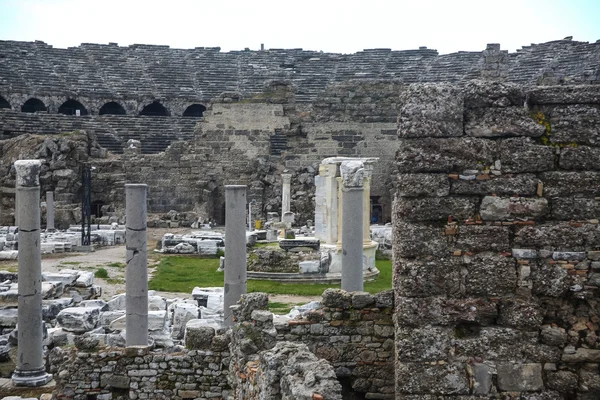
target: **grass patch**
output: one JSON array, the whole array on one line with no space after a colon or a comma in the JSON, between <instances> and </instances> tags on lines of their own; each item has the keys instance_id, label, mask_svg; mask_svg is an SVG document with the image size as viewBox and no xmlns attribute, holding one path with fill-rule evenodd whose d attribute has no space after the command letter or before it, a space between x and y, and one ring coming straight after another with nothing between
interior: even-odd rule
<instances>
[{"instance_id":1,"label":"grass patch","mask_svg":"<svg viewBox=\"0 0 600 400\"><path fill-rule=\"evenodd\" d=\"M264 248L268 247L279 248L279 246L278 242L269 242L271 243L264 242L266 243L257 243L252 247L257 248Z\"/></svg>"},{"instance_id":2,"label":"grass patch","mask_svg":"<svg viewBox=\"0 0 600 400\"><path fill-rule=\"evenodd\" d=\"M103 268L100 268L95 271L94 275L96 278L100 278L104 279L108 278L108 274L107 270Z\"/></svg>"},{"instance_id":3,"label":"grass patch","mask_svg":"<svg viewBox=\"0 0 600 400\"><path fill-rule=\"evenodd\" d=\"M81 262L73 261L64 261L59 264L64 265L74 265L74 266L82 264Z\"/></svg>"},{"instance_id":4,"label":"grass patch","mask_svg":"<svg viewBox=\"0 0 600 400\"><path fill-rule=\"evenodd\" d=\"M194 286L205 287L223 287L224 273L216 271L219 265L219 260L215 259L175 256L167 256L162 258L155 270L153 278L149 281L149 289L170 292L191 292ZM320 296L326 288L340 288L340 285L274 282L265 280L248 280L247 288L249 292L264 292L270 294L283 294L313 296ZM381 273L375 281L365 283L365 291L372 293L377 293L381 291L391 289L392 285L392 264L390 260L377 260L376 264Z\"/></svg>"},{"instance_id":5,"label":"grass patch","mask_svg":"<svg viewBox=\"0 0 600 400\"><path fill-rule=\"evenodd\" d=\"M122 268L126 267L126 264L124 263L117 262L114 262L110 263L106 263L105 266L110 267L118 268Z\"/></svg>"},{"instance_id":6,"label":"grass patch","mask_svg":"<svg viewBox=\"0 0 600 400\"><path fill-rule=\"evenodd\" d=\"M294 306L298 305L300 304L293 304L277 302L269 302L269 310L275 314L284 315L289 313Z\"/></svg>"},{"instance_id":7,"label":"grass patch","mask_svg":"<svg viewBox=\"0 0 600 400\"><path fill-rule=\"evenodd\" d=\"M0 270L2 270L13 273L18 272L18 264L12 264L8 265L2 266L1 265Z\"/></svg>"}]
</instances>

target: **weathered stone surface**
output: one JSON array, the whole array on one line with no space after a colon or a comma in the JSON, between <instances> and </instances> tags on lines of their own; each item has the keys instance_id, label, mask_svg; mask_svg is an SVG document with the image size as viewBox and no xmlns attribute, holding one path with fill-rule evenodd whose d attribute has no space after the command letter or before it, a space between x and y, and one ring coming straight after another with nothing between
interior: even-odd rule
<instances>
[{"instance_id":1,"label":"weathered stone surface","mask_svg":"<svg viewBox=\"0 0 600 400\"><path fill-rule=\"evenodd\" d=\"M482 180L473 180L469 181L463 180L455 180L451 182L450 193L462 195L508 195L531 196L536 194L539 181L535 175L531 174L521 174L517 175L510 175L492 176L488 179Z\"/></svg>"},{"instance_id":2,"label":"weathered stone surface","mask_svg":"<svg viewBox=\"0 0 600 400\"><path fill-rule=\"evenodd\" d=\"M539 304L529 301L505 299L501 302L498 323L500 325L508 326L526 330L538 330L543 320L543 314Z\"/></svg>"},{"instance_id":3,"label":"weathered stone surface","mask_svg":"<svg viewBox=\"0 0 600 400\"><path fill-rule=\"evenodd\" d=\"M568 371L559 371L546 374L546 379L547 387L550 389L556 390L560 392L572 392L576 390L578 385L578 377L575 373Z\"/></svg>"},{"instance_id":4,"label":"weathered stone surface","mask_svg":"<svg viewBox=\"0 0 600 400\"><path fill-rule=\"evenodd\" d=\"M544 171L548 171L554 169L554 157L555 149L549 146L537 145L534 141L529 138L510 138L512 139L501 140L498 147L498 157L501 161L503 173L527 173Z\"/></svg>"},{"instance_id":5,"label":"weathered stone surface","mask_svg":"<svg viewBox=\"0 0 600 400\"><path fill-rule=\"evenodd\" d=\"M412 84L400 95L400 106L398 120L398 136L405 138L421 137L425 136L440 137L463 136L463 94L457 88L449 85L431 84Z\"/></svg>"},{"instance_id":6,"label":"weathered stone surface","mask_svg":"<svg viewBox=\"0 0 600 400\"><path fill-rule=\"evenodd\" d=\"M464 256L464 263L462 267L466 269L465 286L467 295L478 296L497 296L512 293L516 289L517 279L515 264L512 258L502 256L496 253L483 252L472 256Z\"/></svg>"},{"instance_id":7,"label":"weathered stone surface","mask_svg":"<svg viewBox=\"0 0 600 400\"><path fill-rule=\"evenodd\" d=\"M561 148L559 159L559 168L567 170L583 170L596 171L600 170L600 148L596 147L591 147L581 145L583 146L572 147L568 146L568 147Z\"/></svg>"},{"instance_id":8,"label":"weathered stone surface","mask_svg":"<svg viewBox=\"0 0 600 400\"><path fill-rule=\"evenodd\" d=\"M593 197L586 198L580 197L557 197L551 199L551 217L556 220L581 220L597 218L600 214L600 203Z\"/></svg>"},{"instance_id":9,"label":"weathered stone surface","mask_svg":"<svg viewBox=\"0 0 600 400\"><path fill-rule=\"evenodd\" d=\"M371 294L367 292L353 292L351 302L353 308L360 309L371 307L375 305L375 297Z\"/></svg>"},{"instance_id":10,"label":"weathered stone surface","mask_svg":"<svg viewBox=\"0 0 600 400\"><path fill-rule=\"evenodd\" d=\"M468 219L474 215L476 206L476 199L470 198L443 197L441 198L402 198L397 201L396 210L396 216L407 221L428 221L447 220L449 216L459 220Z\"/></svg>"},{"instance_id":11,"label":"weathered stone surface","mask_svg":"<svg viewBox=\"0 0 600 400\"><path fill-rule=\"evenodd\" d=\"M544 390L544 385L542 375L542 364L522 364L502 363L497 365L498 381L498 388L503 391L533 391Z\"/></svg>"},{"instance_id":12,"label":"weathered stone surface","mask_svg":"<svg viewBox=\"0 0 600 400\"><path fill-rule=\"evenodd\" d=\"M451 347L451 341L453 333L451 328L446 328L429 326L425 326L417 328L398 326L395 333L396 348L398 359L403 362L409 361L420 362L447 360Z\"/></svg>"},{"instance_id":13,"label":"weathered stone surface","mask_svg":"<svg viewBox=\"0 0 600 400\"><path fill-rule=\"evenodd\" d=\"M502 220L518 218L537 218L545 215L548 211L548 201L544 198L534 198L512 197L508 198L493 196L484 197L480 206L480 215L483 220Z\"/></svg>"},{"instance_id":14,"label":"weathered stone surface","mask_svg":"<svg viewBox=\"0 0 600 400\"><path fill-rule=\"evenodd\" d=\"M565 250L570 251L583 249L585 239L583 229L571 226L567 223L547 223L533 226L525 226L516 230L515 239L515 245L522 247L542 248L545 246L550 246L557 250Z\"/></svg>"},{"instance_id":15,"label":"weathered stone surface","mask_svg":"<svg viewBox=\"0 0 600 400\"><path fill-rule=\"evenodd\" d=\"M490 391L492 384L492 372L490 368L487 364L481 363L475 363L472 365L473 377L473 394L482 396L487 395Z\"/></svg>"},{"instance_id":16,"label":"weathered stone surface","mask_svg":"<svg viewBox=\"0 0 600 400\"><path fill-rule=\"evenodd\" d=\"M554 143L563 143L584 144L596 146L600 145L600 107L593 105L587 105L581 104L579 105L571 105L554 107L549 118L551 126L551 131L550 140Z\"/></svg>"},{"instance_id":17,"label":"weathered stone surface","mask_svg":"<svg viewBox=\"0 0 600 400\"><path fill-rule=\"evenodd\" d=\"M498 315L498 305L486 299L478 298L465 298L457 299L447 298L443 296L414 298L406 297L402 297L396 291L396 317L399 324L404 324L411 327L423 325L453 325L460 322L475 322L485 326L494 323Z\"/></svg>"},{"instance_id":18,"label":"weathered stone surface","mask_svg":"<svg viewBox=\"0 0 600 400\"><path fill-rule=\"evenodd\" d=\"M211 326L206 326L203 320L191 320L186 323L184 341L186 347L190 349L199 349L197 350L208 349L211 345L212 341L215 336L215 329Z\"/></svg>"},{"instance_id":19,"label":"weathered stone surface","mask_svg":"<svg viewBox=\"0 0 600 400\"><path fill-rule=\"evenodd\" d=\"M567 340L567 334L564 328L547 325L542 327L540 334L540 337L543 343L554 346L564 346Z\"/></svg>"},{"instance_id":20,"label":"weathered stone surface","mask_svg":"<svg viewBox=\"0 0 600 400\"><path fill-rule=\"evenodd\" d=\"M399 174L397 180L397 195L401 197L420 197L424 196L439 197L448 196L450 189L450 184L447 174Z\"/></svg>"},{"instance_id":21,"label":"weathered stone surface","mask_svg":"<svg viewBox=\"0 0 600 400\"><path fill-rule=\"evenodd\" d=\"M101 387L109 386L113 388L122 389L130 389L130 384L131 378L122 375L108 374L102 374L101 377Z\"/></svg>"},{"instance_id":22,"label":"weathered stone surface","mask_svg":"<svg viewBox=\"0 0 600 400\"><path fill-rule=\"evenodd\" d=\"M557 265L552 265L545 263L539 263L541 264L532 265L531 278L533 285L533 293L544 296L559 297L563 295L568 291L571 281L566 270Z\"/></svg>"},{"instance_id":23,"label":"weathered stone surface","mask_svg":"<svg viewBox=\"0 0 600 400\"><path fill-rule=\"evenodd\" d=\"M464 100L465 108L469 109L478 108L498 107L523 106L525 103L525 93L523 87L519 85L510 83L488 80L471 80L463 87L464 95Z\"/></svg>"},{"instance_id":24,"label":"weathered stone surface","mask_svg":"<svg viewBox=\"0 0 600 400\"><path fill-rule=\"evenodd\" d=\"M544 184L544 195L548 197L561 197L576 196L593 197L600 194L600 172L582 171L584 172L569 172L555 171L542 173L540 176Z\"/></svg>"},{"instance_id":25,"label":"weathered stone surface","mask_svg":"<svg viewBox=\"0 0 600 400\"><path fill-rule=\"evenodd\" d=\"M402 259L397 259L395 265L394 278L396 294L398 296L418 297L442 295L446 294L449 296L460 296L463 282L461 275L462 264L460 259L448 257L437 259L433 261Z\"/></svg>"},{"instance_id":26,"label":"weathered stone surface","mask_svg":"<svg viewBox=\"0 0 600 400\"><path fill-rule=\"evenodd\" d=\"M472 225L461 225L456 239L455 248L465 251L477 252L484 251L506 251L510 248L509 235L509 228L504 226Z\"/></svg>"},{"instance_id":27,"label":"weathered stone surface","mask_svg":"<svg viewBox=\"0 0 600 400\"><path fill-rule=\"evenodd\" d=\"M565 352L562 357L562 362L576 363L581 362L596 363L600 362L600 349L596 349L578 348L575 352L571 354Z\"/></svg>"},{"instance_id":28,"label":"weathered stone surface","mask_svg":"<svg viewBox=\"0 0 600 400\"><path fill-rule=\"evenodd\" d=\"M481 169L487 165L491 165L496 158L496 144L492 140L473 138L449 138L445 139L402 139L398 141L399 149L395 155L399 172L458 172L470 169Z\"/></svg>"},{"instance_id":29,"label":"weathered stone surface","mask_svg":"<svg viewBox=\"0 0 600 400\"><path fill-rule=\"evenodd\" d=\"M595 86L583 85L561 85L559 86L539 86L528 89L527 92L528 101L532 104L580 104L600 103L600 95Z\"/></svg>"},{"instance_id":30,"label":"weathered stone surface","mask_svg":"<svg viewBox=\"0 0 600 400\"><path fill-rule=\"evenodd\" d=\"M389 289L391 290L382 291L376 294L375 295L376 303L376 307L383 308L393 307L394 305L394 293L393 289Z\"/></svg>"},{"instance_id":31,"label":"weathered stone surface","mask_svg":"<svg viewBox=\"0 0 600 400\"><path fill-rule=\"evenodd\" d=\"M337 308L348 308L352 303L352 297L351 293L344 291L340 289L327 289L323 292L322 299L322 303L324 307Z\"/></svg>"},{"instance_id":32,"label":"weathered stone surface","mask_svg":"<svg viewBox=\"0 0 600 400\"><path fill-rule=\"evenodd\" d=\"M171 334L173 338L178 339L183 338L188 321L199 318L200 311L197 305L193 304L183 303L176 303L172 305L172 327Z\"/></svg>"},{"instance_id":33,"label":"weathered stone surface","mask_svg":"<svg viewBox=\"0 0 600 400\"><path fill-rule=\"evenodd\" d=\"M545 133L545 127L539 124L532 119L527 109L522 106L513 107L493 108L481 108L466 110L465 115L465 132L468 136L479 137L505 137L514 136L539 137Z\"/></svg>"},{"instance_id":34,"label":"weathered stone surface","mask_svg":"<svg viewBox=\"0 0 600 400\"><path fill-rule=\"evenodd\" d=\"M57 316L57 321L63 329L71 332L82 333L94 329L97 324L100 312L100 308L82 307L69 307L62 310Z\"/></svg>"},{"instance_id":35,"label":"weathered stone surface","mask_svg":"<svg viewBox=\"0 0 600 400\"><path fill-rule=\"evenodd\" d=\"M411 257L433 255L440 257L448 255L453 247L449 237L442 235L443 229L438 226L419 223L413 223L402 221L398 221L394 226L393 245L392 247L398 257ZM398 206L399 200L394 205Z\"/></svg>"},{"instance_id":36,"label":"weathered stone surface","mask_svg":"<svg viewBox=\"0 0 600 400\"><path fill-rule=\"evenodd\" d=\"M469 384L464 365L455 363L442 365L427 365L420 363L411 363L401 362L396 364L396 393L429 393L441 395L460 395L469 393Z\"/></svg>"}]
</instances>

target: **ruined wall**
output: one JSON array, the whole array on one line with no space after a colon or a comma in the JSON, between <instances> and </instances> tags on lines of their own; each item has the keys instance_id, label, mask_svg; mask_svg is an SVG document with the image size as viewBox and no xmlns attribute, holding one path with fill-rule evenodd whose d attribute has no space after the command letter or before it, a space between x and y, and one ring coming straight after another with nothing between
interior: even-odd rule
<instances>
[{"instance_id":1,"label":"ruined wall","mask_svg":"<svg viewBox=\"0 0 600 400\"><path fill-rule=\"evenodd\" d=\"M509 84L473 82L461 89L445 85L412 85L403 95L398 121L399 148L397 153L398 189L394 212L394 284L396 307L396 399L451 399L457 396L518 397L524 399L595 399L600 397L600 313L599 214L600 176L599 165L600 97L596 87L552 87L527 90Z\"/></svg>"},{"instance_id":2,"label":"ruined wall","mask_svg":"<svg viewBox=\"0 0 600 400\"><path fill-rule=\"evenodd\" d=\"M326 289L323 295L321 308L309 312L301 318L288 321L276 322L277 340L302 343L318 357L328 361L334 368L338 379L346 383L348 393L355 393L374 399L394 399L394 329L392 317L393 307L393 291L386 291L373 295L363 292L350 293L337 289Z\"/></svg>"}]
</instances>

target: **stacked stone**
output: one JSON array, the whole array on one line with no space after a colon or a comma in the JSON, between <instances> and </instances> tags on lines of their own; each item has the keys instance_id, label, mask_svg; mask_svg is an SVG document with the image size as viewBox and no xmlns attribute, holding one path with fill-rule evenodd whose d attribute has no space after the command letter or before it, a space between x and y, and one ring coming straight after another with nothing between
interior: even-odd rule
<instances>
[{"instance_id":1,"label":"stacked stone","mask_svg":"<svg viewBox=\"0 0 600 400\"><path fill-rule=\"evenodd\" d=\"M394 287L396 299L396 399L447 399L455 397L520 395L524 399L598 398L600 394L599 288L600 284L600 237L598 197L600 193L600 95L585 87L540 88L527 91L511 84L472 82L462 89L444 85L413 85L404 93L399 118L400 147L397 153L398 189L394 212Z\"/></svg>"},{"instance_id":2,"label":"stacked stone","mask_svg":"<svg viewBox=\"0 0 600 400\"><path fill-rule=\"evenodd\" d=\"M349 379L352 391L364 394L367 399L394 399L394 329L392 317L393 309L393 291L385 291L374 295L364 292L347 292L337 289L327 289L323 294L322 307L309 312L301 318L275 324L278 341L300 342L307 345L309 350L318 357L328 361L334 368L339 379Z\"/></svg>"},{"instance_id":3,"label":"stacked stone","mask_svg":"<svg viewBox=\"0 0 600 400\"><path fill-rule=\"evenodd\" d=\"M55 396L80 400L92 398L108 400L113 399L175 399L222 398L227 395L229 388L227 373L227 366L229 362L228 341L224 335L215 335L213 329L213 338L208 343L192 342L201 345L202 349L194 348L177 353L170 353L149 352L148 347L140 346L121 348L98 346L98 342L84 337L76 343L77 348L54 348L50 355L51 370L54 374L56 382Z\"/></svg>"}]
</instances>

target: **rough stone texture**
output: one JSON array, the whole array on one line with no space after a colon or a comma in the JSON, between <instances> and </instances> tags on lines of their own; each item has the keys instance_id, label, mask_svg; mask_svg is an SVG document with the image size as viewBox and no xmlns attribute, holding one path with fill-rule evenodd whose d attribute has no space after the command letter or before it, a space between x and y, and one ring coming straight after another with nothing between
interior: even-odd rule
<instances>
[{"instance_id":1,"label":"rough stone texture","mask_svg":"<svg viewBox=\"0 0 600 400\"><path fill-rule=\"evenodd\" d=\"M397 182L397 187L398 195L405 197L436 196L442 197L448 195L450 190L450 185L447 174L399 174Z\"/></svg>"},{"instance_id":2,"label":"rough stone texture","mask_svg":"<svg viewBox=\"0 0 600 400\"><path fill-rule=\"evenodd\" d=\"M396 367L396 399L422 400L492 398L549 399L593 399L600 396L599 382L600 338L598 305L600 301L600 223L598 162L600 157L597 126L598 95L591 89L571 87L523 90L501 82L475 82L464 87L465 134L484 137L469 143L466 138L437 138L424 131L410 139L402 139L397 153L398 187L393 215ZM467 203L472 205L466 213L454 215L449 211ZM412 183L419 188L402 186L401 178L416 176ZM450 192L445 192L444 174L450 184ZM436 191L433 182L441 182Z\"/></svg>"}]
</instances>

